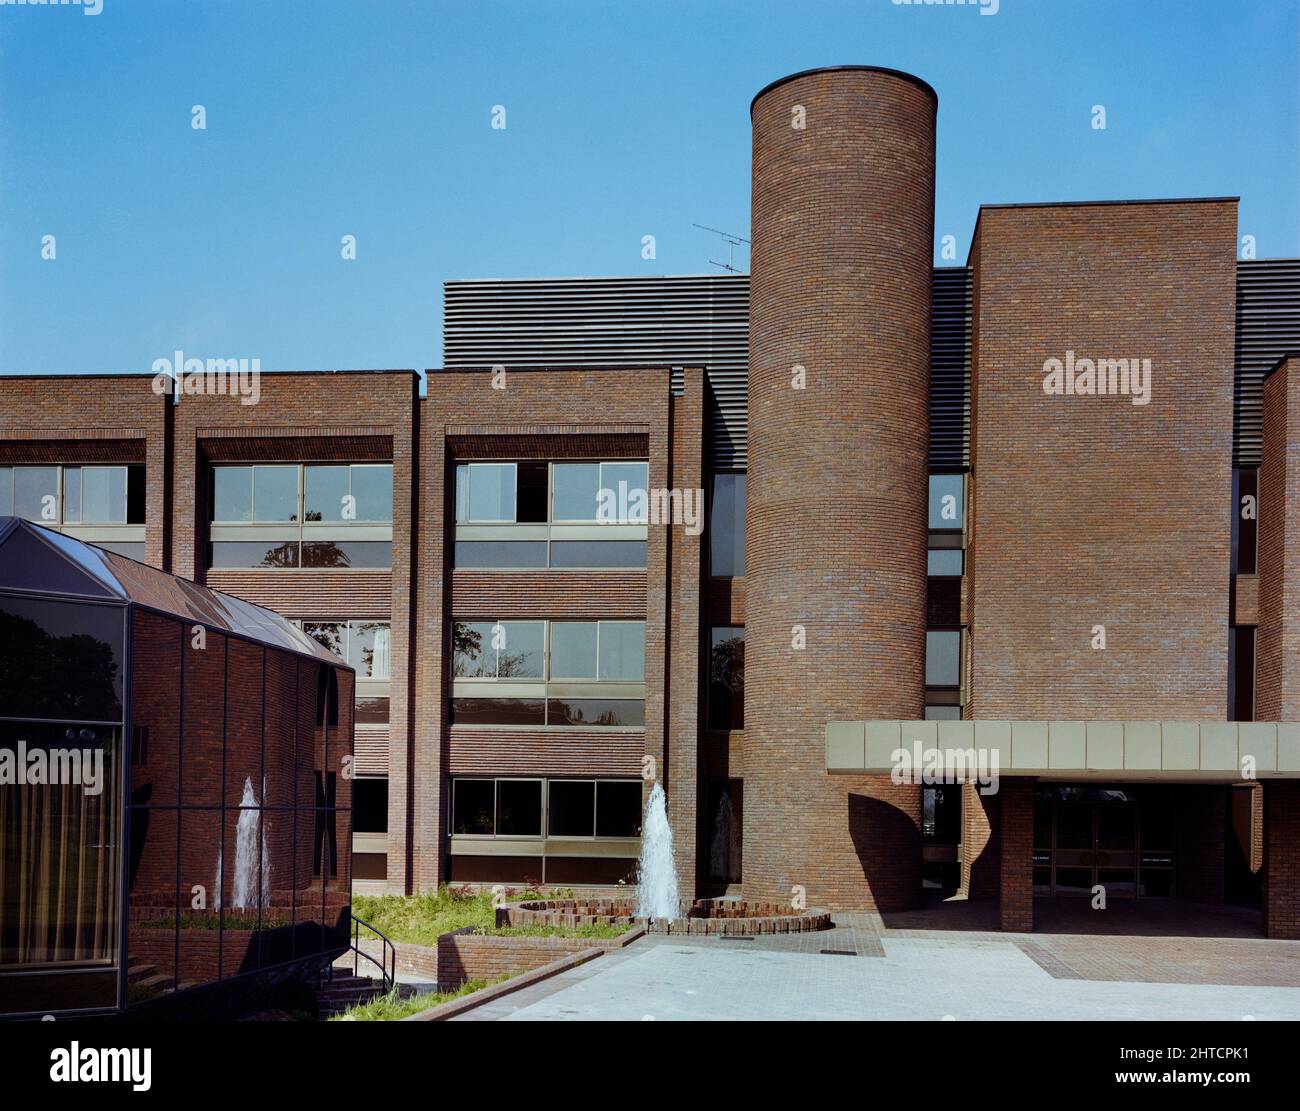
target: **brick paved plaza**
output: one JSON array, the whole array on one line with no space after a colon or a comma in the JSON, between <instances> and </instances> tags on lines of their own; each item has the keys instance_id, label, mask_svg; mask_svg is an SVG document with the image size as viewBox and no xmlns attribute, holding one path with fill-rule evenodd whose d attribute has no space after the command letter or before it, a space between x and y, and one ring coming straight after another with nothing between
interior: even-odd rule
<instances>
[{"instance_id":1,"label":"brick paved plaza","mask_svg":"<svg viewBox=\"0 0 1300 1111\"><path fill-rule=\"evenodd\" d=\"M1046 902L1038 907L1039 926L1033 935L1000 932L991 918L991 907L957 901L924 911L890 915L836 915L836 929L817 934L747 940L650 938L463 1015L463 1020L567 1020L850 1019L985 1020L990 1019L1257 1020L1300 1018L1300 942L1263 940L1257 914L1222 908L1178 908L1178 914L1126 905L1104 912Z\"/></svg>"}]
</instances>

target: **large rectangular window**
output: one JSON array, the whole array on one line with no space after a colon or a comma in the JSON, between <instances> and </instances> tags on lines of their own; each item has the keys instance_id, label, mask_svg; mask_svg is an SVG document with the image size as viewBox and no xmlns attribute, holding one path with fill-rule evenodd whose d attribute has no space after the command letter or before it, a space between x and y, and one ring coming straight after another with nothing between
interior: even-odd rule
<instances>
[{"instance_id":1,"label":"large rectangular window","mask_svg":"<svg viewBox=\"0 0 1300 1111\"><path fill-rule=\"evenodd\" d=\"M604 682L643 682L645 669L645 622L637 621L550 622L549 670L546 665L546 621L462 621L452 623L452 673L454 678L515 680L540 679Z\"/></svg>"},{"instance_id":2,"label":"large rectangular window","mask_svg":"<svg viewBox=\"0 0 1300 1111\"><path fill-rule=\"evenodd\" d=\"M388 680L391 676L391 633L390 622L357 621L304 621L300 623L303 631L329 650L349 663L355 670L357 679Z\"/></svg>"},{"instance_id":3,"label":"large rectangular window","mask_svg":"<svg viewBox=\"0 0 1300 1111\"><path fill-rule=\"evenodd\" d=\"M54 529L63 525L95 526L143 525L145 521L145 467L137 464L0 467L0 516L17 515ZM106 535L95 534L93 542L102 543Z\"/></svg>"},{"instance_id":4,"label":"large rectangular window","mask_svg":"<svg viewBox=\"0 0 1300 1111\"><path fill-rule=\"evenodd\" d=\"M539 621L509 622L456 622L453 626L453 676L463 678L514 679L544 679L545 643L545 623Z\"/></svg>"},{"instance_id":5,"label":"large rectangular window","mask_svg":"<svg viewBox=\"0 0 1300 1111\"><path fill-rule=\"evenodd\" d=\"M278 464L222 465L212 467L209 486L211 541L208 565L215 569L240 568L385 569L391 567L392 465L378 464Z\"/></svg>"},{"instance_id":6,"label":"large rectangular window","mask_svg":"<svg viewBox=\"0 0 1300 1111\"><path fill-rule=\"evenodd\" d=\"M732 577L745 575L747 475L743 473L726 473L713 475L710 509L710 574L715 577Z\"/></svg>"},{"instance_id":7,"label":"large rectangular window","mask_svg":"<svg viewBox=\"0 0 1300 1111\"><path fill-rule=\"evenodd\" d=\"M459 777L452 780L451 831L453 835L493 837L547 837L563 839L624 839L640 837L642 824L642 783L637 780L599 779L480 779Z\"/></svg>"}]
</instances>

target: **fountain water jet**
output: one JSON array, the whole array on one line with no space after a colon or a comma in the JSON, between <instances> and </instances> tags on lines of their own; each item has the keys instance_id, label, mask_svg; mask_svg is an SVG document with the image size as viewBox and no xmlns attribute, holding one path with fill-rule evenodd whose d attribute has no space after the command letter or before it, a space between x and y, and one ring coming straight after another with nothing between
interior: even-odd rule
<instances>
[{"instance_id":1,"label":"fountain water jet","mask_svg":"<svg viewBox=\"0 0 1300 1111\"><path fill-rule=\"evenodd\" d=\"M666 812L666 797L661 785L655 782L648 801L642 829L642 844L638 867L639 904L636 912L638 917L674 921L680 914L678 884L673 858L672 835Z\"/></svg>"},{"instance_id":2,"label":"fountain water jet","mask_svg":"<svg viewBox=\"0 0 1300 1111\"><path fill-rule=\"evenodd\" d=\"M236 848L233 893L231 903L234 908L246 909L260 904L262 893L257 882L258 848L258 835L260 820L260 811L250 777L247 777L240 804L241 810L237 825Z\"/></svg>"}]
</instances>

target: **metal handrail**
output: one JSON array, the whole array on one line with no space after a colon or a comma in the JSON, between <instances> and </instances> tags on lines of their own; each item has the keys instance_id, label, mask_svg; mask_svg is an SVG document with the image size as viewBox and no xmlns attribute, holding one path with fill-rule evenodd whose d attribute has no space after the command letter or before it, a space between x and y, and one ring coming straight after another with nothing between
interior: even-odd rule
<instances>
[{"instance_id":1,"label":"metal handrail","mask_svg":"<svg viewBox=\"0 0 1300 1111\"><path fill-rule=\"evenodd\" d=\"M384 933L369 923L353 915L349 912L352 923L352 941L351 946L354 956L354 976L359 974L359 958L363 957L380 969L385 993L392 990L396 982L396 947ZM381 959L377 959L371 954L360 949L360 927L367 929L382 942ZM391 974L388 968L391 953Z\"/></svg>"}]
</instances>

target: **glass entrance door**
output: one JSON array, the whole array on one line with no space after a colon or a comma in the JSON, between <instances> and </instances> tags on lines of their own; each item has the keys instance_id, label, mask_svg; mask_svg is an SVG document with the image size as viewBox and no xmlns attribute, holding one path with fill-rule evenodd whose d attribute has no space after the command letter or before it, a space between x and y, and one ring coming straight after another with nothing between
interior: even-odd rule
<instances>
[{"instance_id":1,"label":"glass entrance door","mask_svg":"<svg viewBox=\"0 0 1300 1111\"><path fill-rule=\"evenodd\" d=\"M1036 799L1034 870L1034 891L1038 894L1090 896L1095 886L1102 885L1110 897L1130 898L1138 896L1138 808L1133 791L1066 788L1046 788Z\"/></svg>"}]
</instances>

